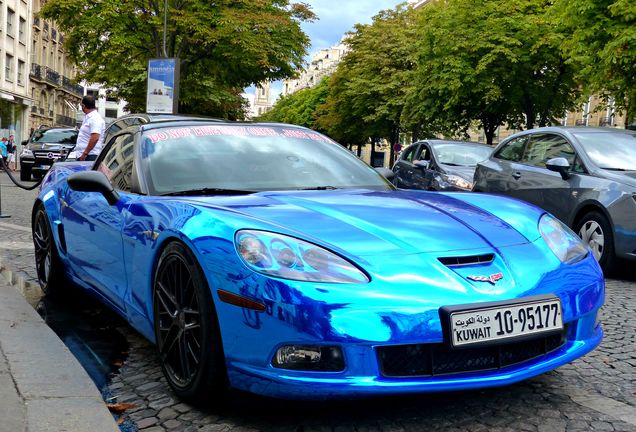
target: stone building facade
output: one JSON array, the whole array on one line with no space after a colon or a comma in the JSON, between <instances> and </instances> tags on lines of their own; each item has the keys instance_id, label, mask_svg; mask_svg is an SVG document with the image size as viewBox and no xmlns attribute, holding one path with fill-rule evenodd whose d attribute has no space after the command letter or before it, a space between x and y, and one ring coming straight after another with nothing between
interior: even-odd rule
<instances>
[{"instance_id":1,"label":"stone building facade","mask_svg":"<svg viewBox=\"0 0 636 432\"><path fill-rule=\"evenodd\" d=\"M32 102L29 89L28 77L31 31L30 25L32 12L30 3L23 0L0 0L0 137L7 137L13 134L17 143L29 135L27 128L29 107Z\"/></svg>"},{"instance_id":2,"label":"stone building facade","mask_svg":"<svg viewBox=\"0 0 636 432\"><path fill-rule=\"evenodd\" d=\"M33 102L30 109L29 125L31 130L44 126L62 126L73 127L77 125L78 113L81 113L80 102L84 92L84 87L74 82L76 68L70 61L63 47L64 36L56 27L54 22L40 18L38 14L42 0L31 0L33 7L31 20L32 28L30 67L29 71L30 83L30 95Z\"/></svg>"}]
</instances>

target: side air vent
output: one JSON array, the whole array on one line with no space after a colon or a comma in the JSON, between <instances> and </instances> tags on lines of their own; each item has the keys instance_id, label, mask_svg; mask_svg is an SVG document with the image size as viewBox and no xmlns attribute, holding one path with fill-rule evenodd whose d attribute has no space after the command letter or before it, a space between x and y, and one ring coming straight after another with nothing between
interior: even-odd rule
<instances>
[{"instance_id":1,"label":"side air vent","mask_svg":"<svg viewBox=\"0 0 636 432\"><path fill-rule=\"evenodd\" d=\"M492 262L494 258L494 254L490 253L490 254L477 255L473 256L449 257L443 257L437 258L441 263L449 267L466 266L468 265L485 264Z\"/></svg>"}]
</instances>

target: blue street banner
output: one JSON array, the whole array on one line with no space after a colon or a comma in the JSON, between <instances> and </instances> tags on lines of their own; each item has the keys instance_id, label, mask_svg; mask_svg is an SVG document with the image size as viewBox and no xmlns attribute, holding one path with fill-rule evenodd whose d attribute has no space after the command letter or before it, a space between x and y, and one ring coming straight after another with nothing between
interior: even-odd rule
<instances>
[{"instance_id":1,"label":"blue street banner","mask_svg":"<svg viewBox=\"0 0 636 432\"><path fill-rule=\"evenodd\" d=\"M150 59L148 65L147 101L146 108L146 113L162 113L173 114L177 112L178 100L179 68L179 62L177 58L164 58L162 59Z\"/></svg>"}]
</instances>

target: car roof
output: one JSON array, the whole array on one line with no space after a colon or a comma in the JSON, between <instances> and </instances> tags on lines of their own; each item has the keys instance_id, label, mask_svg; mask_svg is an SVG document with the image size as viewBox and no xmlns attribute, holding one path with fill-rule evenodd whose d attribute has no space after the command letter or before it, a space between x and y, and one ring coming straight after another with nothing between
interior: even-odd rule
<instances>
[{"instance_id":1,"label":"car roof","mask_svg":"<svg viewBox=\"0 0 636 432\"><path fill-rule=\"evenodd\" d=\"M532 133L543 132L555 132L559 131L564 132L579 132L583 131L587 133L621 133L634 134L634 131L626 129L618 128L602 127L580 126L545 126L547 127L542 127L530 129L523 131L518 132L518 134Z\"/></svg>"},{"instance_id":2,"label":"car roof","mask_svg":"<svg viewBox=\"0 0 636 432\"><path fill-rule=\"evenodd\" d=\"M167 119L160 121L152 122L139 125L141 129L145 131L154 129L171 127L174 126L184 126L193 125L201 123L216 123L228 125L245 126L259 126L266 127L277 126L291 128L307 129L305 127L286 123L264 122L237 121L218 119L219 118L196 117L186 117Z\"/></svg>"},{"instance_id":3,"label":"car roof","mask_svg":"<svg viewBox=\"0 0 636 432\"><path fill-rule=\"evenodd\" d=\"M428 142L434 146L434 145L439 144L462 144L482 146L490 147L492 147L484 143L470 141L454 140L444 139L424 139L417 142Z\"/></svg>"}]
</instances>

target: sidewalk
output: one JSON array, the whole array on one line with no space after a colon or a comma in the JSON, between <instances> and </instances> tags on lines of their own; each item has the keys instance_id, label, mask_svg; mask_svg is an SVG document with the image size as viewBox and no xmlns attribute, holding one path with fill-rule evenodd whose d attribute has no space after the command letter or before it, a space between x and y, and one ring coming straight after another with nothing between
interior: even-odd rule
<instances>
[{"instance_id":1,"label":"sidewalk","mask_svg":"<svg viewBox=\"0 0 636 432\"><path fill-rule=\"evenodd\" d=\"M27 301L18 287L33 286L11 271L3 249L0 253L0 420L0 432L108 432L119 431L98 390L84 369L62 342Z\"/></svg>"}]
</instances>

